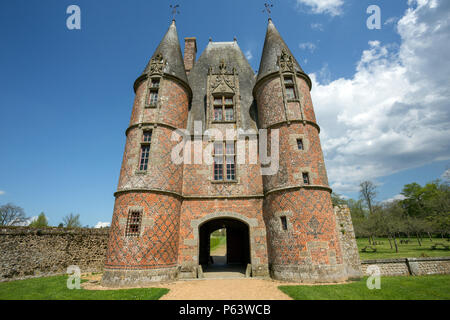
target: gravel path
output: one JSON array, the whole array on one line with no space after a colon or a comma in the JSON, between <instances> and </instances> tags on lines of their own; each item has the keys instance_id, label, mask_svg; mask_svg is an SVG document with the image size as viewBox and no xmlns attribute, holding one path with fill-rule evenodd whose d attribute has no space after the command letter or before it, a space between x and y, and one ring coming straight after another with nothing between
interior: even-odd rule
<instances>
[{"instance_id":1,"label":"gravel path","mask_svg":"<svg viewBox=\"0 0 450 320\"><path fill-rule=\"evenodd\" d=\"M170 292L161 298L161 300L291 300L291 298L280 291L277 287L281 285L286 285L290 284L269 279L252 279L245 278L241 279L214 279L200 280L180 281L164 283L157 283L145 287L157 287L170 289ZM82 287L87 290L111 290L111 288L104 287L100 285L101 275L98 274L94 275L83 275L82 278L90 281L82 284ZM141 288L145 286L138 286Z\"/></svg>"},{"instance_id":2,"label":"gravel path","mask_svg":"<svg viewBox=\"0 0 450 320\"><path fill-rule=\"evenodd\" d=\"M162 300L293 300L288 296L280 291L277 287L286 283L276 282L278 281L258 279L226 279L222 280L206 280L180 281L162 286L171 290L171 291L160 299Z\"/></svg>"}]
</instances>

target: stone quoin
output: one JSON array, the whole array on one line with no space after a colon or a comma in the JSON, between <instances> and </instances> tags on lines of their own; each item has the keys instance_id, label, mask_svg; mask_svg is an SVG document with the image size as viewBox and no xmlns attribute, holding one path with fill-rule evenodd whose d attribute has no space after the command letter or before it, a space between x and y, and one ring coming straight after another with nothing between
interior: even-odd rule
<instances>
[{"instance_id":1,"label":"stone quoin","mask_svg":"<svg viewBox=\"0 0 450 320\"><path fill-rule=\"evenodd\" d=\"M144 71L134 84L136 95L126 136L126 143L117 191L102 282L107 286L122 286L178 279L202 278L204 266L210 263L209 241L212 231L227 228L227 263L245 265L248 276L309 283L343 281L360 275L360 263L350 216L346 208L333 208L319 135L320 129L317 123L310 94L311 80L302 69L270 19L269 20L259 71L256 76L236 40L229 42L210 42L198 60L196 38L185 38L184 58L182 52L174 20ZM223 142L203 138L205 130L216 129L225 134L226 129L257 130L279 131L279 166L274 175L261 175L262 163L236 163L236 141ZM172 149L180 142L170 139L177 129L187 130L205 149L208 142L213 143L214 163L174 163L171 158ZM198 122L204 132L196 132Z\"/></svg>"}]
</instances>

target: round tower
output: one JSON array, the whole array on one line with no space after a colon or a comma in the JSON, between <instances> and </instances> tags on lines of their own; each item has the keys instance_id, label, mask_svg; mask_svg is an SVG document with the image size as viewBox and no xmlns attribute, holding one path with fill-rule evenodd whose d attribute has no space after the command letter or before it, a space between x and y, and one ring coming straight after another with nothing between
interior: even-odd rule
<instances>
[{"instance_id":1,"label":"round tower","mask_svg":"<svg viewBox=\"0 0 450 320\"><path fill-rule=\"evenodd\" d=\"M253 93L257 102L260 127L269 131L279 130L279 170L272 176L263 176L265 198L264 203L264 218L267 229L270 273L275 279L306 282L322 282L339 281L347 279L341 251L329 186L319 136L320 129L316 121L310 94L311 80L304 72L278 32L270 18L268 26L259 72Z\"/></svg>"},{"instance_id":2,"label":"round tower","mask_svg":"<svg viewBox=\"0 0 450 320\"><path fill-rule=\"evenodd\" d=\"M115 203L103 279L103 284L110 286L118 286L174 279L177 273L180 210L182 201L183 164L173 164L171 157L171 151L178 142L170 141L174 130L186 128L188 115L188 108L192 94L186 75L176 27L174 21L156 50L142 75L135 81L134 88L136 94L129 126L126 132L126 142Z\"/></svg>"}]
</instances>

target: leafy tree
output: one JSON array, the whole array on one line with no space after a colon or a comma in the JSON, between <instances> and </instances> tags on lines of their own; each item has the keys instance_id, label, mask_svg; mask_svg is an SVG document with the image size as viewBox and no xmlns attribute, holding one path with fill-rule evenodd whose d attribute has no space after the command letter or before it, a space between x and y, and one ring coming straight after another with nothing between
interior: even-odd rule
<instances>
[{"instance_id":1,"label":"leafy tree","mask_svg":"<svg viewBox=\"0 0 450 320\"><path fill-rule=\"evenodd\" d=\"M377 193L375 184L373 182L369 181L365 181L360 183L360 199L364 201L366 204L370 215L373 214L373 207Z\"/></svg>"},{"instance_id":2,"label":"leafy tree","mask_svg":"<svg viewBox=\"0 0 450 320\"><path fill-rule=\"evenodd\" d=\"M72 213L71 213L63 218L63 223L64 227L69 228L81 228L82 226L80 220L80 216L79 214L75 215Z\"/></svg>"},{"instance_id":3,"label":"leafy tree","mask_svg":"<svg viewBox=\"0 0 450 320\"><path fill-rule=\"evenodd\" d=\"M27 220L28 219L25 214L24 210L20 207L14 205L10 203L7 204L0 207L0 226L15 226L24 224Z\"/></svg>"},{"instance_id":4,"label":"leafy tree","mask_svg":"<svg viewBox=\"0 0 450 320\"><path fill-rule=\"evenodd\" d=\"M338 194L333 192L331 195L332 201L333 206L346 205L347 205L347 200L345 200L342 196Z\"/></svg>"},{"instance_id":5,"label":"leafy tree","mask_svg":"<svg viewBox=\"0 0 450 320\"><path fill-rule=\"evenodd\" d=\"M48 221L44 213L45 212L41 212L37 219L29 224L30 227L48 227Z\"/></svg>"}]
</instances>

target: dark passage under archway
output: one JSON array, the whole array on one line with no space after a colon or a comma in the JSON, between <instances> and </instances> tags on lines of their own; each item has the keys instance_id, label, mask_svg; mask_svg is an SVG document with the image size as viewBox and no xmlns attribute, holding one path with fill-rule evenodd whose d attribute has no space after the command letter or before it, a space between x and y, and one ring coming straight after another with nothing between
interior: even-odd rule
<instances>
[{"instance_id":1,"label":"dark passage under archway","mask_svg":"<svg viewBox=\"0 0 450 320\"><path fill-rule=\"evenodd\" d=\"M238 220L230 218L222 218L211 220L201 225L199 229L200 250L199 255L199 263L206 269L211 266L210 251L210 236L213 231L226 228L226 247L227 245L226 265L230 266L237 265L245 266L250 263L250 252L249 229L247 224ZM221 268L224 270L227 268Z\"/></svg>"}]
</instances>

